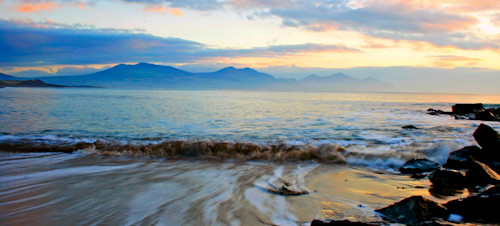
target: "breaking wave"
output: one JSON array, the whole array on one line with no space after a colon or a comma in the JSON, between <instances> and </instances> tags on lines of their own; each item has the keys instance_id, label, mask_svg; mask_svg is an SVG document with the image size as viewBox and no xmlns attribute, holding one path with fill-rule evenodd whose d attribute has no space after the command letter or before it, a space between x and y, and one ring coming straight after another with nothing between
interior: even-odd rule
<instances>
[{"instance_id":1,"label":"breaking wave","mask_svg":"<svg viewBox=\"0 0 500 226\"><path fill-rule=\"evenodd\" d=\"M296 161L314 161L322 163L345 163L350 165L363 166L380 169L396 169L408 160L418 158L427 158L442 164L448 156L449 152L459 149L467 143L456 141L440 141L432 143L410 142L391 144L368 145L362 142L329 141L307 142L289 141L267 142L244 142L209 140L159 140L152 139L130 140L124 140L59 137L55 136L31 137L3 136L0 140L0 150L10 152L59 152L106 156L117 156L163 158L176 160L184 159L228 160L251 161L271 161L275 162Z\"/></svg>"},{"instance_id":2,"label":"breaking wave","mask_svg":"<svg viewBox=\"0 0 500 226\"><path fill-rule=\"evenodd\" d=\"M63 152L67 153L78 152L108 156L154 157L174 159L190 158L211 159L218 159L223 160L227 159L246 160L285 161L301 161L314 160L322 162L345 162L342 153L346 151L342 146L335 144L324 144L317 146L307 144L299 145L288 144L281 142L265 144L261 144L240 142L232 142L205 140L178 140L155 142L129 142L131 143L105 140L97 140L91 143L81 141L69 143L53 142L41 142L38 140L31 141L20 140L13 142L0 142L0 150L14 152Z\"/></svg>"}]
</instances>

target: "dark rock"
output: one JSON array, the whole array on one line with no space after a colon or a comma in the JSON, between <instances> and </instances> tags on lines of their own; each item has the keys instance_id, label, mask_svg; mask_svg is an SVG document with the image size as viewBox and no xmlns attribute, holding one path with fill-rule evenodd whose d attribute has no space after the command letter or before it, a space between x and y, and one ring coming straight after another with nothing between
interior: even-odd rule
<instances>
[{"instance_id":1,"label":"dark rock","mask_svg":"<svg viewBox=\"0 0 500 226\"><path fill-rule=\"evenodd\" d=\"M467 190L465 188L447 187L437 187L431 186L428 191L433 196L438 198L445 199L448 197L455 196L463 193Z\"/></svg>"},{"instance_id":2,"label":"dark rock","mask_svg":"<svg viewBox=\"0 0 500 226\"><path fill-rule=\"evenodd\" d=\"M378 212L384 215L384 217L391 221L403 223L415 224L421 222L428 221L434 218L447 218L449 215L447 209L443 206L433 201L426 199L421 196L412 196L401 201L384 208L376 210Z\"/></svg>"},{"instance_id":3,"label":"dark rock","mask_svg":"<svg viewBox=\"0 0 500 226\"><path fill-rule=\"evenodd\" d=\"M486 151L496 152L494 153L496 154L500 152L500 137L499 133L489 126L484 124L480 124L473 134L474 138L479 145Z\"/></svg>"},{"instance_id":4,"label":"dark rock","mask_svg":"<svg viewBox=\"0 0 500 226\"><path fill-rule=\"evenodd\" d=\"M450 115L453 113L451 112L447 112L437 109L438 110L430 108L427 110L427 114L434 115L439 115L441 114Z\"/></svg>"},{"instance_id":5,"label":"dark rock","mask_svg":"<svg viewBox=\"0 0 500 226\"><path fill-rule=\"evenodd\" d=\"M413 159L415 160L410 160L405 163L404 165L399 168L399 171L406 174L420 174L426 172L431 172L441 167L440 166L437 162L425 159Z\"/></svg>"},{"instance_id":6,"label":"dark rock","mask_svg":"<svg viewBox=\"0 0 500 226\"><path fill-rule=\"evenodd\" d=\"M463 188L465 185L465 177L461 172L454 170L444 170L446 169L440 170L438 169L429 175L429 179L432 184L433 187L455 188Z\"/></svg>"},{"instance_id":7,"label":"dark rock","mask_svg":"<svg viewBox=\"0 0 500 226\"><path fill-rule=\"evenodd\" d=\"M404 129L418 129L418 128L412 125L407 125L402 127Z\"/></svg>"},{"instance_id":8,"label":"dark rock","mask_svg":"<svg viewBox=\"0 0 500 226\"><path fill-rule=\"evenodd\" d=\"M450 213L457 214L464 217L464 222L471 222L493 224L500 224L500 217L498 209L498 205L500 202L500 186L495 186L481 193L474 195L461 199L453 200L449 202L444 205L448 209Z\"/></svg>"},{"instance_id":9,"label":"dark rock","mask_svg":"<svg viewBox=\"0 0 500 226\"><path fill-rule=\"evenodd\" d=\"M496 184L500 184L500 175L493 170L487 165L483 163L479 162L475 160L471 160L471 164L468 171L467 171L465 179L468 184L473 186L476 185Z\"/></svg>"},{"instance_id":10,"label":"dark rock","mask_svg":"<svg viewBox=\"0 0 500 226\"><path fill-rule=\"evenodd\" d=\"M477 111L481 111L485 109L481 103L476 103L478 104L456 104L452 106L452 112L455 114L461 114L474 113Z\"/></svg>"},{"instance_id":11,"label":"dark rock","mask_svg":"<svg viewBox=\"0 0 500 226\"><path fill-rule=\"evenodd\" d=\"M343 225L350 226L371 226L380 225L378 224L367 223L359 222L352 222L348 220L341 220L343 221L337 220L332 220L328 222L315 219L311 222L311 226L327 226L332 225L345 226Z\"/></svg>"},{"instance_id":12,"label":"dark rock","mask_svg":"<svg viewBox=\"0 0 500 226\"><path fill-rule=\"evenodd\" d=\"M471 156L477 159L482 159L481 155L483 155L483 152L479 147L475 146L468 146L461 149L450 153L446 163L442 166L450 169L468 169L468 160L469 156Z\"/></svg>"},{"instance_id":13,"label":"dark rock","mask_svg":"<svg viewBox=\"0 0 500 226\"><path fill-rule=\"evenodd\" d=\"M475 118L476 120L491 121L495 121L497 120L495 116L492 112L488 111L483 111L475 113Z\"/></svg>"}]
</instances>

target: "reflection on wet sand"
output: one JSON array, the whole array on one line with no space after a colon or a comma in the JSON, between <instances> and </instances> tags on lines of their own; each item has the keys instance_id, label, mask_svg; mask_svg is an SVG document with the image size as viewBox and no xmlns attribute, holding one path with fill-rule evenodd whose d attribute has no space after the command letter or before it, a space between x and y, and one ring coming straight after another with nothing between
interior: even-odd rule
<instances>
[{"instance_id":1,"label":"reflection on wet sand","mask_svg":"<svg viewBox=\"0 0 500 226\"><path fill-rule=\"evenodd\" d=\"M174 161L72 154L11 154L3 153L0 157L2 174L0 178L0 211L2 224L123 224L127 225L136 224L201 224L205 225L220 224L250 225L271 224L281 225L306 223L314 219L355 219L359 221L372 222L380 220L373 210L387 205L411 195L422 195L439 201L441 199L430 196L428 180L419 180L396 174L375 172L364 168L357 169L341 164L323 164L311 162L287 163L189 160L191 161ZM291 189L307 191L311 194L296 196L276 195L261 188L280 187L284 185Z\"/></svg>"}]
</instances>

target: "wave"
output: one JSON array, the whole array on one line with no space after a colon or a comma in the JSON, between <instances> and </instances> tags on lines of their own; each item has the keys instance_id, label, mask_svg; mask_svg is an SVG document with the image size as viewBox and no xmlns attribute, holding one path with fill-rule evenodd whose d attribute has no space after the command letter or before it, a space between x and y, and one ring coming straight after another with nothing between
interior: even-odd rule
<instances>
[{"instance_id":1,"label":"wave","mask_svg":"<svg viewBox=\"0 0 500 226\"><path fill-rule=\"evenodd\" d=\"M292 145L280 142L268 144L261 144L242 142L232 142L205 140L177 140L156 142L140 143L127 143L115 141L103 140L98 140L91 143L82 141L74 143L46 142L20 140L13 142L0 142L0 150L12 152L63 152L67 153L78 152L108 156L154 157L175 159L186 158L225 159L254 160L279 161L299 161L316 160L322 162L345 162L342 154L345 150L342 146L335 144L323 144L318 146L308 145Z\"/></svg>"},{"instance_id":2,"label":"wave","mask_svg":"<svg viewBox=\"0 0 500 226\"><path fill-rule=\"evenodd\" d=\"M421 158L427 158L442 164L447 159L449 152L460 149L468 143L458 140L453 141L445 140L430 142L401 142L394 144L384 144L364 143L359 141L351 142L340 140L303 142L299 141L255 142L247 142L208 140L164 140L156 139L124 140L60 137L55 136L31 137L4 136L0 138L0 151L13 152L52 152L77 153L94 155L109 156L145 157L175 159L206 159L225 160L230 159L246 161L258 160L279 162L292 161L315 161L323 163L345 163L351 165L364 166L381 169L396 169L410 159Z\"/></svg>"}]
</instances>

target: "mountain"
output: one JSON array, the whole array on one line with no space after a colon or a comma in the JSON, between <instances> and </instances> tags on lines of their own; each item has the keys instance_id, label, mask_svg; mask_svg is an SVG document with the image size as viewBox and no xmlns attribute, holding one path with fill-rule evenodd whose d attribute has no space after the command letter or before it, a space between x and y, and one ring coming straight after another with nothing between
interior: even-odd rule
<instances>
[{"instance_id":1,"label":"mountain","mask_svg":"<svg viewBox=\"0 0 500 226\"><path fill-rule=\"evenodd\" d=\"M228 67L215 72L205 73L192 73L168 66L164 66L145 63L139 63L134 65L129 65L121 64L103 71L86 75L74 76L64 76L40 77L39 79L46 82L63 85L91 85L115 88L157 88L180 89L235 89L264 88L276 83L283 82L288 80L277 79L271 75L259 72L250 68L238 69L232 67Z\"/></svg>"},{"instance_id":2,"label":"mountain","mask_svg":"<svg viewBox=\"0 0 500 226\"><path fill-rule=\"evenodd\" d=\"M260 89L271 90L336 91L371 91L386 90L392 86L390 85L371 77L363 79L359 79L340 73L333 74L329 76L323 76L311 75L299 81L292 79L278 79L271 75L248 68L239 69L232 67L227 67L214 72L198 73L193 73L172 67L145 63L139 63L134 65L120 64L108 69L98 72L84 75L70 76L61 76L41 77L35 78L47 83L68 86L95 86L111 88L166 89ZM9 76L13 80L20 80L20 78Z\"/></svg>"},{"instance_id":3,"label":"mountain","mask_svg":"<svg viewBox=\"0 0 500 226\"><path fill-rule=\"evenodd\" d=\"M364 79L358 79L342 73L337 73L329 76L323 76L311 75L306 77L299 81L295 88L299 90L329 91L379 91L391 89L392 85L381 81L372 77L368 77Z\"/></svg>"}]
</instances>

